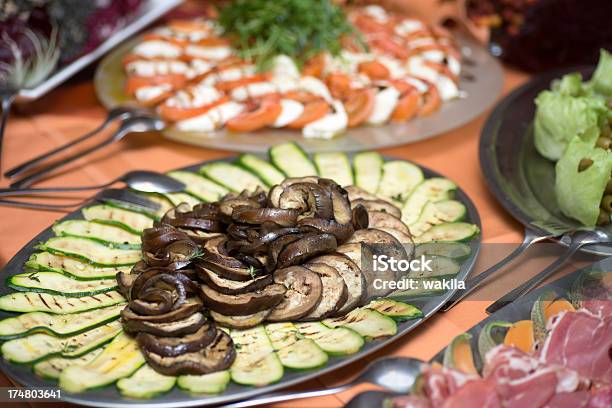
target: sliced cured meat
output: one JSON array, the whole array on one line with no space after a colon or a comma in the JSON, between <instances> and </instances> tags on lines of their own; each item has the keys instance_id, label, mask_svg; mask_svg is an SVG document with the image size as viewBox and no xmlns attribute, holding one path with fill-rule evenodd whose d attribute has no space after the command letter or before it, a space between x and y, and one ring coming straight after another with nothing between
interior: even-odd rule
<instances>
[{"instance_id":1,"label":"sliced cured meat","mask_svg":"<svg viewBox=\"0 0 612 408\"><path fill-rule=\"evenodd\" d=\"M579 310L575 312L563 312L551 319L550 332L541 350L541 360L546 363L562 365L574 370L584 377L597 382L612 384L612 358L610 352L612 348L612 316L599 317L585 310Z\"/></svg>"}]
</instances>

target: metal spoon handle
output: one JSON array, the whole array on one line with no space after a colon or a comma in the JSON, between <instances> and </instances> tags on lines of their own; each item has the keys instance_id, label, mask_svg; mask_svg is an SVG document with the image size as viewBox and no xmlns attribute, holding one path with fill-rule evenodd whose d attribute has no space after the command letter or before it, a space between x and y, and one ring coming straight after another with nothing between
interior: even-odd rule
<instances>
[{"instance_id":1,"label":"metal spoon handle","mask_svg":"<svg viewBox=\"0 0 612 408\"><path fill-rule=\"evenodd\" d=\"M251 407L261 405L287 401L296 399L309 398L329 395L344 391L349 388L354 384L350 383L335 387L317 390L298 392L293 392L287 391L275 393L227 405L224 405L224 408L236 408Z\"/></svg>"},{"instance_id":2,"label":"metal spoon handle","mask_svg":"<svg viewBox=\"0 0 612 408\"><path fill-rule=\"evenodd\" d=\"M119 140L126 134L132 131L131 127L122 125L120 128L105 140L83 151L74 154L56 163L50 165L11 184L10 188L21 188L29 186L34 182L42 178L49 173L57 169L82 157L92 153L115 142L115 141Z\"/></svg>"},{"instance_id":3,"label":"metal spoon handle","mask_svg":"<svg viewBox=\"0 0 612 408\"><path fill-rule=\"evenodd\" d=\"M78 202L69 204L51 204L37 203L17 201L5 199L0 199L0 206L14 207L21 208L41 210L54 211L68 212L73 208L77 206L82 204L82 202Z\"/></svg>"},{"instance_id":4,"label":"metal spoon handle","mask_svg":"<svg viewBox=\"0 0 612 408\"><path fill-rule=\"evenodd\" d=\"M101 185L89 186L58 187L27 188L0 188L0 197L20 196L25 195L34 195L42 193L67 192L84 191L94 190L104 188L114 184L116 180Z\"/></svg>"},{"instance_id":5,"label":"metal spoon handle","mask_svg":"<svg viewBox=\"0 0 612 408\"><path fill-rule=\"evenodd\" d=\"M443 306L442 312L446 312L453 308L456 304L482 285L484 281L496 272L503 268L516 258L526 251L530 246L538 242L552 238L553 234L541 236L536 234L532 229L526 227L524 238L521 244L513 250L513 251L500 261L486 270L474 277L468 280L465 285L465 289L457 292L456 295Z\"/></svg>"},{"instance_id":6,"label":"metal spoon handle","mask_svg":"<svg viewBox=\"0 0 612 408\"><path fill-rule=\"evenodd\" d=\"M2 115L0 119L0 170L1 168L3 148L3 142L5 129L8 119L10 112L11 107L15 97L14 93L3 94L1 102L2 111Z\"/></svg>"},{"instance_id":7,"label":"metal spoon handle","mask_svg":"<svg viewBox=\"0 0 612 408\"><path fill-rule=\"evenodd\" d=\"M490 314L494 313L512 302L526 294L537 286L554 273L575 253L586 243L576 239L572 239L571 243L560 257L539 273L530 279L506 294L488 307L486 308L486 312Z\"/></svg>"},{"instance_id":8,"label":"metal spoon handle","mask_svg":"<svg viewBox=\"0 0 612 408\"><path fill-rule=\"evenodd\" d=\"M40 155L7 171L5 174L6 177L12 178L32 168L38 164L76 145L85 141L107 128L112 122L118 118L123 119L123 117L112 114L109 114L102 124L101 124L96 128L89 132L79 137L74 140L56 148L46 153Z\"/></svg>"}]
</instances>

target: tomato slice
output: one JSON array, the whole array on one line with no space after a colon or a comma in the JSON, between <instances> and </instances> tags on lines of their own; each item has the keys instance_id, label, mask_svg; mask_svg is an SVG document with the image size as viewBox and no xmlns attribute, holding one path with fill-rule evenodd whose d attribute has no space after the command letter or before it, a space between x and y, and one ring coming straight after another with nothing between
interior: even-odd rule
<instances>
[{"instance_id":1,"label":"tomato slice","mask_svg":"<svg viewBox=\"0 0 612 408\"><path fill-rule=\"evenodd\" d=\"M231 131L238 132L249 132L257 130L269 125L273 124L276 119L280 114L282 109L279 98L277 96L263 97L255 109L241 114L229 120L226 124L227 128Z\"/></svg>"},{"instance_id":2,"label":"tomato slice","mask_svg":"<svg viewBox=\"0 0 612 408\"><path fill-rule=\"evenodd\" d=\"M393 36L387 35L377 35L372 37L367 40L373 46L392 56L402 60L405 60L409 55L408 51L403 44L400 44Z\"/></svg>"},{"instance_id":3,"label":"tomato slice","mask_svg":"<svg viewBox=\"0 0 612 408\"><path fill-rule=\"evenodd\" d=\"M323 76L325 65L325 58L323 54L319 54L308 61L304 64L302 71L302 75L307 76L311 76L319 78Z\"/></svg>"},{"instance_id":4,"label":"tomato slice","mask_svg":"<svg viewBox=\"0 0 612 408\"><path fill-rule=\"evenodd\" d=\"M326 80L326 84L334 98L343 100L347 97L351 89L351 80L349 76L344 74L338 73L332 73L327 76Z\"/></svg>"},{"instance_id":5,"label":"tomato slice","mask_svg":"<svg viewBox=\"0 0 612 408\"><path fill-rule=\"evenodd\" d=\"M419 106L421 99L419 92L414 88L401 96L393 112L391 117L392 121L398 122L410 120L416 115L419 110Z\"/></svg>"},{"instance_id":6,"label":"tomato slice","mask_svg":"<svg viewBox=\"0 0 612 408\"><path fill-rule=\"evenodd\" d=\"M282 96L287 99L291 99L302 103L308 103L320 99L320 97L312 93L304 91L300 91L296 90L297 91L291 91L287 92Z\"/></svg>"},{"instance_id":7,"label":"tomato slice","mask_svg":"<svg viewBox=\"0 0 612 408\"><path fill-rule=\"evenodd\" d=\"M218 90L226 92L230 92L234 89L240 87L250 84L264 81L268 78L267 74L258 74L250 76L241 78L236 80L221 82L214 85Z\"/></svg>"},{"instance_id":8,"label":"tomato slice","mask_svg":"<svg viewBox=\"0 0 612 408\"><path fill-rule=\"evenodd\" d=\"M390 72L388 68L383 64L377 61L364 61L358 65L358 69L360 73L367 75L370 79L375 80L384 80L390 78Z\"/></svg>"},{"instance_id":9,"label":"tomato slice","mask_svg":"<svg viewBox=\"0 0 612 408\"><path fill-rule=\"evenodd\" d=\"M420 108L418 114L420 116L427 116L437 111L440 107L442 102L439 92L437 88L434 84L429 83L429 88L427 92L424 96L424 103Z\"/></svg>"},{"instance_id":10,"label":"tomato slice","mask_svg":"<svg viewBox=\"0 0 612 408\"><path fill-rule=\"evenodd\" d=\"M318 99L305 103L304 108L302 115L288 125L289 128L295 129L299 129L310 123L315 121L325 116L330 110L330 105L324 100L318 97Z\"/></svg>"},{"instance_id":11,"label":"tomato slice","mask_svg":"<svg viewBox=\"0 0 612 408\"><path fill-rule=\"evenodd\" d=\"M365 88L363 89L355 90L350 93L344 103L344 105L348 118L348 126L353 127L358 126L366 121L374 108L376 94L376 90L372 88Z\"/></svg>"},{"instance_id":12,"label":"tomato slice","mask_svg":"<svg viewBox=\"0 0 612 408\"><path fill-rule=\"evenodd\" d=\"M197 107L184 108L176 106L171 106L166 103L158 106L158 112L163 119L170 122L174 122L198 116L217 106L229 101L229 97L225 96L222 96L213 103Z\"/></svg>"},{"instance_id":13,"label":"tomato slice","mask_svg":"<svg viewBox=\"0 0 612 408\"><path fill-rule=\"evenodd\" d=\"M127 78L125 87L126 93L133 95L137 89L145 87L162 85L167 84L171 86L171 89L176 89L182 87L188 81L184 75L176 74L167 74L165 75L158 75L145 77L141 76L131 76Z\"/></svg>"}]
</instances>

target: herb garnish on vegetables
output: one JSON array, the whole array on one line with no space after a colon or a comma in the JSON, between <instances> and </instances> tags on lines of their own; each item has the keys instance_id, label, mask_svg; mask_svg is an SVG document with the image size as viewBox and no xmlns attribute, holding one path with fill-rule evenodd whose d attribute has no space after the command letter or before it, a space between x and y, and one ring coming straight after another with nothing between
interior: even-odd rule
<instances>
[{"instance_id":1,"label":"herb garnish on vegetables","mask_svg":"<svg viewBox=\"0 0 612 408\"><path fill-rule=\"evenodd\" d=\"M266 69L277 54L285 54L293 58L299 66L312 57L325 51L337 56L342 49L341 40L343 36L353 36L361 46L365 48L356 30L347 19L345 12L340 7L333 4L328 0L235 0L220 10L218 21L227 36L233 40L233 44L239 51L241 57L256 62L260 70Z\"/></svg>"}]
</instances>

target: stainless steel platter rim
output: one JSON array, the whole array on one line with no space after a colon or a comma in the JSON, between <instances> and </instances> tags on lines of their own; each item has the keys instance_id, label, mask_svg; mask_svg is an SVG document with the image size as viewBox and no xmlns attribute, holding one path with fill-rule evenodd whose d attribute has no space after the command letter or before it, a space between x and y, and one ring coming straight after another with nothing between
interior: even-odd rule
<instances>
[{"instance_id":1,"label":"stainless steel platter rim","mask_svg":"<svg viewBox=\"0 0 612 408\"><path fill-rule=\"evenodd\" d=\"M423 323L448 301L456 290L450 290L445 294L431 299L441 299L426 312L422 318L398 323L398 333L390 338L367 342L361 350L353 355L347 356L336 362L330 356L330 363L325 367L316 371L297 373L287 370L283 378L294 373L298 377L259 388L239 386L245 390L231 394L227 392L221 394L202 398L181 390L176 385L170 392L149 400L130 400L122 397L114 386L110 385L97 390L92 390L82 394L70 394L62 391L62 400L73 403L88 406L110 408L143 408L147 407L160 408L171 408L201 406L227 403L250 398L301 383L313 379L350 364L367 356L398 340ZM0 368L13 381L31 387L56 387L58 383L37 377L28 366L14 364L0 358ZM26 244L0 271L6 276L19 273L24 262L33 251L33 247L39 242L52 236L51 227L48 227ZM469 242L472 249L470 256L462 263L457 279L465 279L474 267L480 248L482 233L480 233ZM469 221L482 229L480 217L474 204L463 190L458 187L455 197L466 206ZM235 156L207 161L194 165L184 167L178 170L195 171L205 163L234 161ZM423 171L426 177L442 176L439 173L417 164ZM109 399L106 395L96 395L100 392L108 391L111 386L114 394L111 401L100 401L101 397ZM80 218L80 208L61 219ZM0 289L0 296L13 291L4 284ZM160 400L174 395L178 392L181 398L171 398L167 401ZM15 313L0 312L0 319ZM19 371L25 367L29 368L27 372ZM385 160L394 159L385 156ZM426 304L429 308L431 301Z\"/></svg>"}]
</instances>

